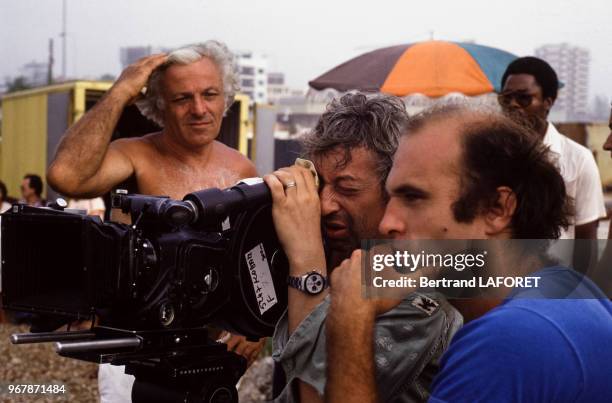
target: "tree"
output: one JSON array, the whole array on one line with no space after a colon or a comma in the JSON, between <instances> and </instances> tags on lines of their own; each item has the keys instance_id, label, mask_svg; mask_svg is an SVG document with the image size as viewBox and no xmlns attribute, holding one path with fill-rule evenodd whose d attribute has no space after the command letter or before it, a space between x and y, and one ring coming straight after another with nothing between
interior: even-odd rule
<instances>
[{"instance_id":1,"label":"tree","mask_svg":"<svg viewBox=\"0 0 612 403\"><path fill-rule=\"evenodd\" d=\"M31 88L31 85L28 84L26 78L22 76L20 76L13 79L14 80L7 79L6 82L7 93L9 93L27 89Z\"/></svg>"}]
</instances>

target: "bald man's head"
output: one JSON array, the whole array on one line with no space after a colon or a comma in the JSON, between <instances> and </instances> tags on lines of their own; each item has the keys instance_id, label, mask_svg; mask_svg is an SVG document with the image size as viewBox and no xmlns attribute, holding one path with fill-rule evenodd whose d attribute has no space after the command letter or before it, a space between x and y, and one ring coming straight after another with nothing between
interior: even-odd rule
<instances>
[{"instance_id":1,"label":"bald man's head","mask_svg":"<svg viewBox=\"0 0 612 403\"><path fill-rule=\"evenodd\" d=\"M402 188L428 192L433 197L435 193L446 200L454 221L459 224L468 225L474 224L481 217L500 207L500 189L507 189L516 202L507 230L513 238L553 239L559 237L561 227L567 227L572 211L572 202L566 196L564 181L551 159L548 149L543 146L536 135L497 111L465 104L455 104L431 108L411 118L402 137L399 149L394 158L394 165L387 188L392 192ZM477 237L485 228L462 228L457 236ZM448 230L449 226L441 225L438 230ZM441 233L427 234L438 237Z\"/></svg>"}]
</instances>

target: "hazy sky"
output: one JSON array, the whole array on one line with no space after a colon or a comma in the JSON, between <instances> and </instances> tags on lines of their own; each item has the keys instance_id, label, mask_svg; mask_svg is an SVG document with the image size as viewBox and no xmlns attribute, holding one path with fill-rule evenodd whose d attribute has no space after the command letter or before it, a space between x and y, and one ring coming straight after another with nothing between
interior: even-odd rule
<instances>
[{"instance_id":1,"label":"hazy sky","mask_svg":"<svg viewBox=\"0 0 612 403\"><path fill-rule=\"evenodd\" d=\"M431 31L436 39L455 40L474 40L478 43L501 48L519 55L530 55L540 44L564 42L589 48L591 52L591 68L590 97L597 94L612 98L612 0L464 0L397 0L353 1L321 0L173 0L68 0L68 75L97 77L104 73L119 74L119 46L134 45L175 46L212 38L224 41L234 50L248 50L268 56L270 70L284 71L289 86L305 89L308 81L347 59L375 48L429 39ZM22 65L33 60L46 61L49 37L55 39L55 74L61 71L61 44L60 40L62 0L0 0L0 78L18 75Z\"/></svg>"}]
</instances>

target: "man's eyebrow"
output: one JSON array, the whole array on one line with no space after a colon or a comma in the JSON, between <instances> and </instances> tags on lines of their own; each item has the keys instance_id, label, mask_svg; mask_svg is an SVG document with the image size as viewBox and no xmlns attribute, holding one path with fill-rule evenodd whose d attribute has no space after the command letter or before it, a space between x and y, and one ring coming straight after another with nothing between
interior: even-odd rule
<instances>
[{"instance_id":1,"label":"man's eyebrow","mask_svg":"<svg viewBox=\"0 0 612 403\"><path fill-rule=\"evenodd\" d=\"M179 96L193 96L194 92L189 90L186 90L182 91L177 91L170 94L174 97ZM220 88L216 86L212 85L203 89L202 92L211 91L216 91L220 92Z\"/></svg>"},{"instance_id":2,"label":"man's eyebrow","mask_svg":"<svg viewBox=\"0 0 612 403\"><path fill-rule=\"evenodd\" d=\"M527 93L531 91L527 88L518 88L516 89L508 89L501 92L502 95L508 94L519 93Z\"/></svg>"},{"instance_id":3,"label":"man's eyebrow","mask_svg":"<svg viewBox=\"0 0 612 403\"><path fill-rule=\"evenodd\" d=\"M346 174L344 175L339 176L335 178L334 177L334 182L347 181L355 181L358 179L350 175Z\"/></svg>"},{"instance_id":4,"label":"man's eyebrow","mask_svg":"<svg viewBox=\"0 0 612 403\"><path fill-rule=\"evenodd\" d=\"M193 96L193 93L189 91L177 91L179 92L171 93L172 97L187 96Z\"/></svg>"},{"instance_id":5,"label":"man's eyebrow","mask_svg":"<svg viewBox=\"0 0 612 403\"><path fill-rule=\"evenodd\" d=\"M388 192L392 195L406 195L419 196L424 197L429 196L429 192L415 186L408 184L403 184L393 188L388 189Z\"/></svg>"}]
</instances>

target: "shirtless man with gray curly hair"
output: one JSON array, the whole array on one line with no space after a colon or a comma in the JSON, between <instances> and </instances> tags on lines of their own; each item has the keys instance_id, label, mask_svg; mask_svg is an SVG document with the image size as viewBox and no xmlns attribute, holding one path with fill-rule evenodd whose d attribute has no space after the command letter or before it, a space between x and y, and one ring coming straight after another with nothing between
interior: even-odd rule
<instances>
[{"instance_id":1,"label":"shirtless man with gray curly hair","mask_svg":"<svg viewBox=\"0 0 612 403\"><path fill-rule=\"evenodd\" d=\"M127 67L102 99L64 134L47 174L48 183L61 194L77 198L93 198L105 194L129 178L134 177L140 194L165 195L179 200L191 192L210 187L226 188L243 178L257 176L254 165L239 152L215 140L219 134L223 117L233 102L238 85L234 56L224 44L216 41L185 46L170 53L146 57ZM162 130L142 137L119 139L111 142L112 134L124 108L135 101L143 114L161 126ZM244 337L226 334L222 336L229 349L244 356L250 363L258 356L264 342L250 343ZM118 401L128 397L112 395L108 400ZM108 388L117 389L117 384L109 384ZM142 90L146 87L146 93L142 97Z\"/></svg>"},{"instance_id":2,"label":"shirtless man with gray curly hair","mask_svg":"<svg viewBox=\"0 0 612 403\"><path fill-rule=\"evenodd\" d=\"M47 172L48 183L61 193L73 197L98 197L134 175L140 194L167 195L181 200L189 192L211 187L223 188L232 185L239 179L256 175L254 165L238 152L215 140L219 133L223 116L233 102L238 85L233 55L224 44L216 41L209 41L178 49L168 54L160 54L146 57L127 67L101 100L64 134L54 159ZM124 107L135 101L146 117L160 125L163 130L138 138L119 139L110 143L113 132ZM141 92L146 85L147 90L143 98Z\"/></svg>"}]
</instances>

